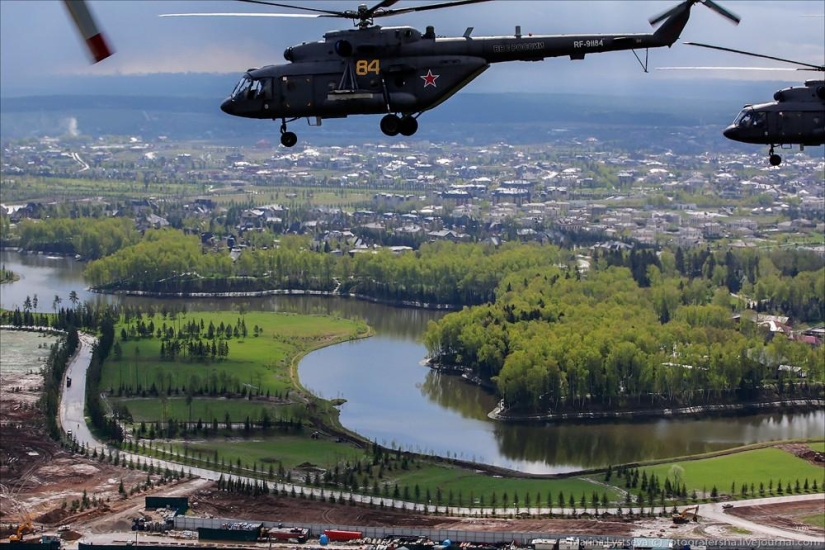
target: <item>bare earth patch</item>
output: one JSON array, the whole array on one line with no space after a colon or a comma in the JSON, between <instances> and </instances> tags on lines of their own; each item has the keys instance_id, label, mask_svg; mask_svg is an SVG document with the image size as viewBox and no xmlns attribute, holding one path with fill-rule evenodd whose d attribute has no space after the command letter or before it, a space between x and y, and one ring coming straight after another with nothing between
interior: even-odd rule
<instances>
[{"instance_id":1,"label":"bare earth patch","mask_svg":"<svg viewBox=\"0 0 825 550\"><path fill-rule=\"evenodd\" d=\"M252 504L248 496L209 489L190 496L190 502L198 503L192 508L200 516L210 515L218 517L243 517L251 520L270 521L281 521L293 525L316 523L328 523L341 525L415 527L441 529L488 531L558 531L623 536L631 535L632 523L619 521L590 519L523 519L463 518L415 514L408 511L352 506L348 504L330 503L298 498L273 496L257 496Z\"/></svg>"},{"instance_id":2,"label":"bare earth patch","mask_svg":"<svg viewBox=\"0 0 825 550\"><path fill-rule=\"evenodd\" d=\"M733 515L758 523L787 530L803 532L812 536L825 536L825 529L803 522L802 518L821 513L825 507L825 496L822 500L802 501L756 506L737 506L727 512Z\"/></svg>"}]
</instances>

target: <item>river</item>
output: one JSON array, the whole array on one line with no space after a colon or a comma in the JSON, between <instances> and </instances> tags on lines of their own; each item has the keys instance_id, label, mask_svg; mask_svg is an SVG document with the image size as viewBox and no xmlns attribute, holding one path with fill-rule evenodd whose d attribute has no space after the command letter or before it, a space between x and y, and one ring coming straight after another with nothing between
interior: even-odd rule
<instances>
[{"instance_id":1,"label":"river","mask_svg":"<svg viewBox=\"0 0 825 550\"><path fill-rule=\"evenodd\" d=\"M821 436L825 431L825 411L787 414L779 413L737 417L559 425L517 425L492 422L486 416L496 403L495 397L455 376L436 373L421 364L427 352L419 340L428 322L439 318L443 312L396 308L347 299L315 297L276 297L229 299L169 300L129 297L105 296L88 292L82 277L83 264L70 259L23 255L10 251L0 251L0 265L20 275L21 280L0 286L0 306L6 308L21 307L27 296L38 295L38 311L51 312L56 294L66 303L71 290L82 300L185 305L189 310L236 309L332 314L366 320L376 331L376 337L326 348L309 354L298 367L301 383L322 397L347 399L341 410L341 422L347 428L384 445L480 462L532 473L560 473L610 465L714 451L762 441Z\"/></svg>"}]
</instances>

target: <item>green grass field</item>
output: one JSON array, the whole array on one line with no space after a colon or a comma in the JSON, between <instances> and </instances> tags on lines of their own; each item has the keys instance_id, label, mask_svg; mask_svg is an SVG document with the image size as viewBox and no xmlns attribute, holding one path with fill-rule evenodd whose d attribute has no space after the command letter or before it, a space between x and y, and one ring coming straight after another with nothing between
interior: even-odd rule
<instances>
[{"instance_id":1,"label":"green grass field","mask_svg":"<svg viewBox=\"0 0 825 550\"><path fill-rule=\"evenodd\" d=\"M247 336L227 338L229 353L226 359L195 360L180 356L175 360L161 360L160 350L162 340L158 338L120 337L122 328L129 332L129 326L121 324L116 329L121 354L111 354L103 370L101 386L111 392L115 400L140 397L145 399L128 401L129 410L139 422L170 419L189 420L189 407L182 401L188 390L195 393L192 405L192 419L211 422L210 411L222 423L228 411L233 421L243 421L247 414L258 419L261 406L254 400L248 401L240 397L251 394L257 398L272 398L281 400L296 389L290 373L291 361L307 352L334 343L366 335L370 329L363 323L331 317L258 312L249 312L242 317L247 329ZM159 313L151 319L156 329L179 326L194 321L205 326L235 325L242 316L237 312L190 312L185 317L178 315L177 319L164 319ZM226 392L239 396L222 405L215 402L216 397L225 396ZM162 394L170 397L164 406L161 401ZM254 327L260 327L259 336L254 336ZM144 316L144 323L149 324L149 319ZM214 399L200 399L207 395Z\"/></svg>"},{"instance_id":2,"label":"green grass field","mask_svg":"<svg viewBox=\"0 0 825 550\"><path fill-rule=\"evenodd\" d=\"M809 448L813 450L818 452L825 453L825 442L811 442L813 443L808 443Z\"/></svg>"},{"instance_id":3,"label":"green grass field","mask_svg":"<svg viewBox=\"0 0 825 550\"><path fill-rule=\"evenodd\" d=\"M163 400L149 398L119 399L113 401L126 407L131 414L135 423L146 422L172 418L194 422L201 421L208 424L214 418L223 424L228 416L232 423L243 423L247 417L254 421L260 420L265 409L271 420L280 419L302 419L306 416L305 405L296 403L280 404L259 400L231 399L200 397L192 399L191 408L184 397L174 397Z\"/></svg>"},{"instance_id":4,"label":"green grass field","mask_svg":"<svg viewBox=\"0 0 825 550\"><path fill-rule=\"evenodd\" d=\"M810 486L815 479L821 491L825 474L823 469L778 448L766 448L699 460L670 463L639 469L649 476L654 472L663 484L669 473L672 480L671 468L676 464L683 469L681 478L689 493L695 489L701 496L703 491L709 494L715 485L720 494L730 494L732 481L736 484L734 496L741 496L740 488L742 483L753 484L758 494L760 483L764 484L767 497L771 481L775 492L781 480L784 489L789 481L793 489L797 479L802 485L807 478Z\"/></svg>"},{"instance_id":5,"label":"green grass field","mask_svg":"<svg viewBox=\"0 0 825 550\"><path fill-rule=\"evenodd\" d=\"M551 497L553 507L558 507L558 493L563 492L566 507L571 494L575 499L578 508L581 496L585 496L587 507L591 508L591 499L594 491L600 496L605 493L610 503L621 502L619 491L607 488L582 478L575 477L552 479L509 479L445 465L424 465L405 470L396 470L386 477L388 482L413 488L418 484L422 495L429 489L434 501L437 489L441 490L443 496L442 503L446 505L446 498L451 490L456 499L460 493L468 506L471 494L477 506L482 502L489 507L495 494L498 507L512 507L517 497L520 507L526 507L526 498L528 494L530 506L537 507L537 498L543 507L547 507L547 497Z\"/></svg>"},{"instance_id":6,"label":"green grass field","mask_svg":"<svg viewBox=\"0 0 825 550\"><path fill-rule=\"evenodd\" d=\"M256 438L244 440L238 438L189 443L190 454L200 453L204 456L218 456L218 461L227 464L237 465L239 458L243 468L250 468L257 464L258 471L265 471L269 464L282 464L285 469L293 469L300 465L305 464L327 469L350 462L354 462L364 456L364 451L347 444L339 443L325 439L312 439L309 435L309 431L304 435L286 435L278 434L267 436L266 440ZM183 444L177 443L172 446L181 454L183 448Z\"/></svg>"},{"instance_id":7,"label":"green grass field","mask_svg":"<svg viewBox=\"0 0 825 550\"><path fill-rule=\"evenodd\" d=\"M819 512L819 513L808 516L801 518L802 521L807 524L825 529L825 512Z\"/></svg>"},{"instance_id":8,"label":"green grass field","mask_svg":"<svg viewBox=\"0 0 825 550\"><path fill-rule=\"evenodd\" d=\"M245 440L238 438L187 443L189 456L210 457L210 462L236 468L239 463L246 473L266 473L270 464L274 464L276 473L280 464L287 470L302 466L312 466L331 471L337 466L341 469L361 461L364 474L358 477L359 492L372 495L376 484L379 488L378 496L392 495L397 484L402 499L405 488L410 499L416 501L415 486L419 488L417 502L425 502L428 489L431 502L435 504L440 489L442 497L441 504L448 504L449 494L453 493L452 505L457 505L460 494L464 505L491 506L494 499L498 507L512 507L516 499L521 507L526 507L529 500L530 507L547 506L547 498L551 497L553 507L558 509L558 494L562 491L566 507L571 495L575 498L576 506L580 508L580 499L584 494L587 507L592 509L592 496L595 490L600 500L603 492L610 503L622 503L619 492L592 482L585 478L537 479L509 479L451 466L430 464L423 461L410 461L406 470L398 460L390 460L388 467L379 474L380 466L375 466L367 473L371 458L362 450L345 443L337 443L328 439L313 439L305 435L272 435L263 440L255 437ZM171 445L173 451L183 455L183 444L178 442ZM326 487L335 490L348 490L348 487ZM293 478L297 483L303 480Z\"/></svg>"}]
</instances>

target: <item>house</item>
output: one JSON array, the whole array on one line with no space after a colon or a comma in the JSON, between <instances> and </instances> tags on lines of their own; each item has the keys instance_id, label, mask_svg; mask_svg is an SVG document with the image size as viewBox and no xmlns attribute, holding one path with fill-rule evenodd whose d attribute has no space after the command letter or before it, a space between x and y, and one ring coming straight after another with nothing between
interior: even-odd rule
<instances>
[{"instance_id":1,"label":"house","mask_svg":"<svg viewBox=\"0 0 825 550\"><path fill-rule=\"evenodd\" d=\"M797 378L806 378L807 374L801 367L797 366L793 366L785 364L782 364L777 367L777 375L789 375L794 376Z\"/></svg>"},{"instance_id":2,"label":"house","mask_svg":"<svg viewBox=\"0 0 825 550\"><path fill-rule=\"evenodd\" d=\"M432 231L427 234L432 240L449 240L455 242L467 241L470 237L468 235L456 232L452 230L441 230L439 231Z\"/></svg>"}]
</instances>

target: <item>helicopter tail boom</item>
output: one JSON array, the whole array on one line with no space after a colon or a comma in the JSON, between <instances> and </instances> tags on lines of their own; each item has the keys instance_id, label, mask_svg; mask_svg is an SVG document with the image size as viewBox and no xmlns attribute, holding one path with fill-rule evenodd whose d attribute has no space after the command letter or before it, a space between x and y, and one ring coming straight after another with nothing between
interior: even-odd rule
<instances>
[{"instance_id":1,"label":"helicopter tail boom","mask_svg":"<svg viewBox=\"0 0 825 550\"><path fill-rule=\"evenodd\" d=\"M456 39L446 39L451 42L464 44L463 52L469 52L484 58L489 63L513 61L535 61L550 57L568 56L572 59L582 59L588 54L612 51L632 50L670 46L678 40L690 17L692 6L697 3L705 4L737 24L740 19L708 0L685 0L669 11L653 19L652 24L665 21L654 33L613 35L560 35L550 36L534 35L522 36L517 29L516 36L502 37L487 37Z\"/></svg>"}]
</instances>

